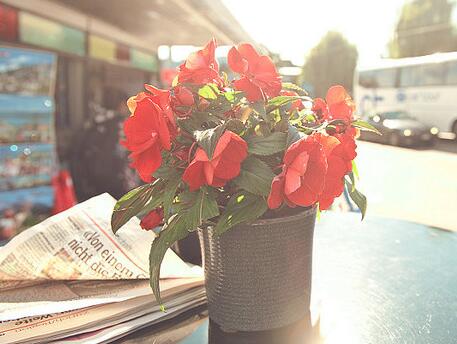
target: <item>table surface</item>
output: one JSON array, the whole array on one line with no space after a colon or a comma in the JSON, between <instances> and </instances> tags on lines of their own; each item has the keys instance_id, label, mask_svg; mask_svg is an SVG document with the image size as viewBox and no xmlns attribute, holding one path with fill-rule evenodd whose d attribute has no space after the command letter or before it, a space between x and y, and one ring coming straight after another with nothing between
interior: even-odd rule
<instances>
[{"instance_id":1,"label":"table surface","mask_svg":"<svg viewBox=\"0 0 457 344\"><path fill-rule=\"evenodd\" d=\"M292 343L291 336L296 336L297 328L301 328L306 336L314 338L309 342L332 344L388 344L392 343L437 344L457 343L457 234L409 222L369 216L361 223L359 214L326 212L316 225L313 261L313 280L310 318L281 332L283 339L276 343ZM260 336L241 336L237 340L220 333L215 325L209 323L205 309L200 308L164 324L160 328L154 327L146 328L123 339L117 343L172 343L191 344L220 343L266 343Z\"/></svg>"}]
</instances>

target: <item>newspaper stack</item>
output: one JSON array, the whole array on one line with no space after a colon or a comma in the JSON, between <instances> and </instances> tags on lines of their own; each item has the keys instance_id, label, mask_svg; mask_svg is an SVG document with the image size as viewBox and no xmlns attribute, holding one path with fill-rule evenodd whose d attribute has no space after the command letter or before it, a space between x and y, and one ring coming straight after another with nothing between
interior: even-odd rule
<instances>
[{"instance_id":1,"label":"newspaper stack","mask_svg":"<svg viewBox=\"0 0 457 344\"><path fill-rule=\"evenodd\" d=\"M200 267L190 265L184 262L171 250L166 253L161 269L161 290L167 312L162 312L150 290L148 278L148 253L155 233L141 230L138 219L133 219L115 236L110 229L110 219L115 200L107 194L103 194L80 204L45 221L23 232L0 250L0 343L100 343L109 342L140 328L168 319L205 302L203 275Z\"/></svg>"}]
</instances>

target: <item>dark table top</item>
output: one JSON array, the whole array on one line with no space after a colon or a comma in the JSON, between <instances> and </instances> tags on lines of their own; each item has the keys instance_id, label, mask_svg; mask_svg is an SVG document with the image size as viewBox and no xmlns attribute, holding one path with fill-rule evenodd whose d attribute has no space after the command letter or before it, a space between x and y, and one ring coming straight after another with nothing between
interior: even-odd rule
<instances>
[{"instance_id":1,"label":"dark table top","mask_svg":"<svg viewBox=\"0 0 457 344\"><path fill-rule=\"evenodd\" d=\"M361 223L359 214L326 212L316 225L313 262L313 280L310 318L281 332L285 339L277 343L287 343L286 337L296 336L297 329L301 329L313 338L312 343L341 344L388 344L392 343L437 344L457 343L457 234L404 221L369 216ZM200 308L157 327L144 329L120 341L124 343L189 344L222 343L242 343L239 339L230 339L209 322L205 310ZM251 336L249 343L266 343L259 335L257 339ZM212 340L207 340L210 331Z\"/></svg>"}]
</instances>

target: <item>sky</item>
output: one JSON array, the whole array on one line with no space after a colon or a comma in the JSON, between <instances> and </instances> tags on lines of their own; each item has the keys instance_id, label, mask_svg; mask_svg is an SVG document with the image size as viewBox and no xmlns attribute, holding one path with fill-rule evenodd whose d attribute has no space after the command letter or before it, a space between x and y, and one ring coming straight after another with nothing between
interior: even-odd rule
<instances>
[{"instance_id":1,"label":"sky","mask_svg":"<svg viewBox=\"0 0 457 344\"><path fill-rule=\"evenodd\" d=\"M387 54L387 44L391 37L404 0L317 0L313 1L305 0L222 0L225 5L254 40L266 46L269 50L279 53L282 58L291 60L298 65L302 65L306 55L328 31L333 30L341 32L349 41L357 46L359 54L359 63L369 64Z\"/></svg>"}]
</instances>

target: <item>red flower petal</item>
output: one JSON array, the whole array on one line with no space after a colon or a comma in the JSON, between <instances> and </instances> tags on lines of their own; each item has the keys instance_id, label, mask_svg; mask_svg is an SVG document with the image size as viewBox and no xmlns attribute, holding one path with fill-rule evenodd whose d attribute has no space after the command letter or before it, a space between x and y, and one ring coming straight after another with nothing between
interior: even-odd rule
<instances>
[{"instance_id":1,"label":"red flower petal","mask_svg":"<svg viewBox=\"0 0 457 344\"><path fill-rule=\"evenodd\" d=\"M153 180L153 173L160 167L162 160L161 154L159 146L156 144L148 149L138 154L132 153L130 156L132 159L131 167L135 168L142 180L148 183Z\"/></svg>"},{"instance_id":2,"label":"red flower petal","mask_svg":"<svg viewBox=\"0 0 457 344\"><path fill-rule=\"evenodd\" d=\"M291 165L296 158L301 152L305 151L309 152L312 148L312 144L307 138L303 138L295 142L290 146L289 147L286 152L283 159L284 164L288 166Z\"/></svg>"},{"instance_id":3,"label":"red flower petal","mask_svg":"<svg viewBox=\"0 0 457 344\"><path fill-rule=\"evenodd\" d=\"M322 134L315 134L315 139L321 144L325 154L327 157L331 155L332 151L340 144L340 142L336 137Z\"/></svg>"},{"instance_id":4,"label":"red flower petal","mask_svg":"<svg viewBox=\"0 0 457 344\"><path fill-rule=\"evenodd\" d=\"M189 55L186 61L178 67L178 81L181 83L190 83L199 85L214 82L222 85L222 81L218 73L219 71L219 67L215 55L216 42L213 38L203 49Z\"/></svg>"},{"instance_id":5,"label":"red flower petal","mask_svg":"<svg viewBox=\"0 0 457 344\"><path fill-rule=\"evenodd\" d=\"M330 87L327 93L326 98L327 104L330 106L338 103L343 102L349 98L350 98L347 93L343 86L339 85L335 85L335 86Z\"/></svg>"},{"instance_id":6,"label":"red flower petal","mask_svg":"<svg viewBox=\"0 0 457 344\"><path fill-rule=\"evenodd\" d=\"M260 87L256 85L246 77L234 81L233 84L235 89L241 91L245 92L246 96L247 99L252 102L255 102L259 100L263 100L265 98L263 93Z\"/></svg>"},{"instance_id":7,"label":"red flower petal","mask_svg":"<svg viewBox=\"0 0 457 344\"><path fill-rule=\"evenodd\" d=\"M204 171L204 162L193 160L189 165L184 172L184 173L181 179L189 185L190 191L194 191L199 189L203 185L205 185L206 181Z\"/></svg>"},{"instance_id":8,"label":"red flower petal","mask_svg":"<svg viewBox=\"0 0 457 344\"><path fill-rule=\"evenodd\" d=\"M228 130L226 130L219 140L213 153L213 157L217 157L223 154L225 159L228 159L235 162L236 161L240 162L244 160L247 156L247 143L238 135Z\"/></svg>"},{"instance_id":9,"label":"red flower petal","mask_svg":"<svg viewBox=\"0 0 457 344\"><path fill-rule=\"evenodd\" d=\"M236 177L240 174L241 166L240 161L231 161L227 158L224 158L224 155L219 158L217 158L214 164L214 172L216 177L221 179L230 180Z\"/></svg>"},{"instance_id":10,"label":"red flower petal","mask_svg":"<svg viewBox=\"0 0 457 344\"><path fill-rule=\"evenodd\" d=\"M235 47L233 47L229 50L228 54L227 59L228 64L232 71L236 73L242 74L246 73L248 68L248 64L247 62L241 55Z\"/></svg>"},{"instance_id":11,"label":"red flower petal","mask_svg":"<svg viewBox=\"0 0 457 344\"><path fill-rule=\"evenodd\" d=\"M282 172L281 174L276 176L273 180L272 182L271 189L267 202L270 209L275 209L279 207L283 203L284 195L283 191L284 187L284 175Z\"/></svg>"},{"instance_id":12,"label":"red flower petal","mask_svg":"<svg viewBox=\"0 0 457 344\"><path fill-rule=\"evenodd\" d=\"M317 200L317 194L312 191L307 185L304 184L299 188L292 194L286 196L289 201L297 205L305 207L313 205Z\"/></svg>"},{"instance_id":13,"label":"red flower petal","mask_svg":"<svg viewBox=\"0 0 457 344\"><path fill-rule=\"evenodd\" d=\"M211 185L213 182L215 170L214 166L210 163L212 162L205 162L203 166L203 171L205 176L205 180L207 185Z\"/></svg>"},{"instance_id":14,"label":"red flower petal","mask_svg":"<svg viewBox=\"0 0 457 344\"><path fill-rule=\"evenodd\" d=\"M242 43L237 46L237 48L241 56L245 59L251 64L251 63L255 63L260 56L251 44L247 43Z\"/></svg>"},{"instance_id":15,"label":"red flower petal","mask_svg":"<svg viewBox=\"0 0 457 344\"><path fill-rule=\"evenodd\" d=\"M216 187L221 187L225 185L227 181L228 180L218 178L215 176L212 181L211 186Z\"/></svg>"},{"instance_id":16,"label":"red flower petal","mask_svg":"<svg viewBox=\"0 0 457 344\"><path fill-rule=\"evenodd\" d=\"M317 119L322 120L328 120L329 118L329 112L328 107L325 101L321 98L317 98L313 100L312 112L313 111L316 115Z\"/></svg>"},{"instance_id":17,"label":"red flower petal","mask_svg":"<svg viewBox=\"0 0 457 344\"><path fill-rule=\"evenodd\" d=\"M151 211L141 220L140 224L141 228L145 229L146 230L150 230L155 228L160 225L163 221L164 215L163 210L162 208L158 208L156 209Z\"/></svg>"},{"instance_id":18,"label":"red flower petal","mask_svg":"<svg viewBox=\"0 0 457 344\"><path fill-rule=\"evenodd\" d=\"M306 151L302 151L304 152L299 153L290 165L288 165L288 169L293 169L299 173L300 175L304 175L305 171L306 172L309 159L309 155Z\"/></svg>"},{"instance_id":19,"label":"red flower petal","mask_svg":"<svg viewBox=\"0 0 457 344\"><path fill-rule=\"evenodd\" d=\"M301 180L302 174L295 170L290 168L288 168L286 173L285 175L284 194L289 195L296 191L296 190L300 188L301 184Z\"/></svg>"}]
</instances>

